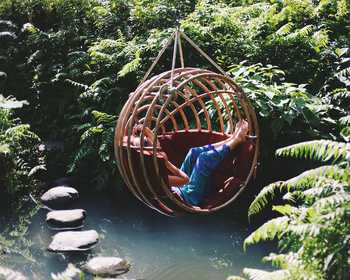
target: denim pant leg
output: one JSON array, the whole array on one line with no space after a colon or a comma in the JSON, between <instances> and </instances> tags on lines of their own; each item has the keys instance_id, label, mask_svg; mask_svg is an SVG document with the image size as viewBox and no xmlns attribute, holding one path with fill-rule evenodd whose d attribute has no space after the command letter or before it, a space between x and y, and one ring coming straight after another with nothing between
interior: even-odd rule
<instances>
[{"instance_id":1,"label":"denim pant leg","mask_svg":"<svg viewBox=\"0 0 350 280\"><path fill-rule=\"evenodd\" d=\"M189 179L189 183L179 188L180 189L182 196L187 203L197 206L200 205L203 200L204 196L208 193L208 183L213 172L225 157L230 151L229 147L225 144L217 149L213 148L204 152L200 153L193 168L192 172Z\"/></svg>"},{"instance_id":2,"label":"denim pant leg","mask_svg":"<svg viewBox=\"0 0 350 280\"><path fill-rule=\"evenodd\" d=\"M181 170L189 176L191 175L193 169L197 159L199 155L203 152L205 152L214 149L214 147L210 144L205 146L199 147L195 147L190 149L185 158L180 168Z\"/></svg>"}]
</instances>

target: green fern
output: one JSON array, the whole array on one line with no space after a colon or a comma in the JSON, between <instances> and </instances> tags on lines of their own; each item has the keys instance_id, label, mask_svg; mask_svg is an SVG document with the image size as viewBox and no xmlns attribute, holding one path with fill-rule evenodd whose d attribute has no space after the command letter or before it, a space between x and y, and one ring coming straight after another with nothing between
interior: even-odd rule
<instances>
[{"instance_id":1,"label":"green fern","mask_svg":"<svg viewBox=\"0 0 350 280\"><path fill-rule=\"evenodd\" d=\"M293 24L290 22L289 22L285 24L278 29L275 33L276 35L281 36L285 36L285 35L290 33L293 27Z\"/></svg>"},{"instance_id":2,"label":"green fern","mask_svg":"<svg viewBox=\"0 0 350 280\"><path fill-rule=\"evenodd\" d=\"M321 198L318 200L313 204L313 208L314 208L320 211L323 209L331 208L335 208L339 207L344 204L348 204L350 201L350 194L347 192L338 192L334 194L333 195Z\"/></svg>"},{"instance_id":3,"label":"green fern","mask_svg":"<svg viewBox=\"0 0 350 280\"><path fill-rule=\"evenodd\" d=\"M350 159L350 144L327 140L315 140L313 141L309 141L296 144L279 149L276 151L276 155L287 157L285 156L291 157L308 159L320 161L328 161L332 159L334 161L344 160L349 161Z\"/></svg>"},{"instance_id":4,"label":"green fern","mask_svg":"<svg viewBox=\"0 0 350 280\"><path fill-rule=\"evenodd\" d=\"M11 150L10 149L8 144L0 144L0 154L6 155L6 154L10 153Z\"/></svg>"},{"instance_id":5,"label":"green fern","mask_svg":"<svg viewBox=\"0 0 350 280\"><path fill-rule=\"evenodd\" d=\"M118 77L123 77L132 72L133 72L138 69L138 68L141 64L141 56L140 58L141 52L139 51L137 51L135 55L135 58L131 61L123 66L123 67L118 73Z\"/></svg>"},{"instance_id":6,"label":"green fern","mask_svg":"<svg viewBox=\"0 0 350 280\"><path fill-rule=\"evenodd\" d=\"M270 220L265 223L247 237L244 241L243 247L245 251L247 247L247 246L259 243L259 242L268 240L272 240L283 233L285 229L288 225L290 220L288 217L282 216L284 217L278 217Z\"/></svg>"},{"instance_id":7,"label":"green fern","mask_svg":"<svg viewBox=\"0 0 350 280\"><path fill-rule=\"evenodd\" d=\"M279 270L268 272L270 271L261 270L257 269L245 268L243 271L244 275L245 275L251 280L276 280L287 279L289 275L290 275L288 270Z\"/></svg>"},{"instance_id":8,"label":"green fern","mask_svg":"<svg viewBox=\"0 0 350 280\"><path fill-rule=\"evenodd\" d=\"M341 179L348 176L344 169L337 166L330 165L328 166L322 166L314 169L308 170L295 177L290 179L286 181L281 181L269 184L269 185L263 188L250 205L248 212L248 216L254 215L260 212L275 196L277 192L288 192L298 190L303 190L311 187L315 185L315 183L320 183L327 179Z\"/></svg>"},{"instance_id":9,"label":"green fern","mask_svg":"<svg viewBox=\"0 0 350 280\"><path fill-rule=\"evenodd\" d=\"M84 84L80 83L79 83L70 79L65 79L65 81L73 86L82 90L88 90L89 88L90 87Z\"/></svg>"},{"instance_id":10,"label":"green fern","mask_svg":"<svg viewBox=\"0 0 350 280\"><path fill-rule=\"evenodd\" d=\"M348 116L341 117L339 120L339 123L344 126L350 126L350 115L346 115Z\"/></svg>"}]
</instances>

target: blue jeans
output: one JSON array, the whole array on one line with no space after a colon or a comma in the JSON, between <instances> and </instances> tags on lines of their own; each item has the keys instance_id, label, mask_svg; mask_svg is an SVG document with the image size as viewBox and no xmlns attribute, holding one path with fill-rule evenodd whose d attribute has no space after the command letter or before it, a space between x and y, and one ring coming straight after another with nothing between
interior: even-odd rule
<instances>
[{"instance_id":1,"label":"blue jeans","mask_svg":"<svg viewBox=\"0 0 350 280\"><path fill-rule=\"evenodd\" d=\"M204 197L209 194L210 188L211 179L210 177L214 171L225 157L226 155L230 153L230 148L224 144L218 148L216 148L210 144L202 147L191 148L186 157L180 169L185 173L186 173L189 178L189 183L180 187L173 187L172 190L176 192L189 204L196 206L200 205Z\"/></svg>"}]
</instances>

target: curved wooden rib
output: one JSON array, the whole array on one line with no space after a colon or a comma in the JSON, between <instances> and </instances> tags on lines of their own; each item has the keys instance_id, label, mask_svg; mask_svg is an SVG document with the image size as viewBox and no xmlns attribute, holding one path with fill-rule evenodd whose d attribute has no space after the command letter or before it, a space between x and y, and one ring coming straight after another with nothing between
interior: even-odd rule
<instances>
[{"instance_id":1,"label":"curved wooden rib","mask_svg":"<svg viewBox=\"0 0 350 280\"><path fill-rule=\"evenodd\" d=\"M239 191L229 199L221 204L209 209L195 208L176 198L172 193L162 177L157 156L157 150L158 134L166 134L170 126L166 126L166 121L171 120L173 132L178 132L180 127L184 127L185 131L190 129L190 123L184 109L189 106L195 119L196 130L201 131L205 121L209 132L213 130L211 119L205 102L211 101L218 115L219 132L225 134L225 120L222 113L228 114L227 121L232 134L236 119L241 119L243 114L248 121L250 134L259 137L259 129L255 112L242 90L232 80L226 76L206 70L194 68L180 68L173 71L173 83L177 90L173 96L165 96L165 101L160 99L160 89L165 85L170 83L172 72L168 71L153 77L142 84L131 95L121 111L116 127L114 145L118 168L123 179L130 190L136 197L148 206L166 215L174 215L185 212L192 213L207 213L221 209L236 199L239 194L244 190L256 169L259 153L259 140L256 141L253 160L249 173ZM156 176L160 179L161 189L168 196L168 200L160 195L149 179L149 175L145 165L144 128L140 134L139 158L145 183L142 186L134 170L135 164L131 155L131 139L133 127L136 123L142 123L154 131L153 152L153 166ZM199 117L199 112L204 113L204 119ZM239 104L234 100L237 96ZM126 138L126 144L122 142ZM227 104L230 99L231 104Z\"/></svg>"}]
</instances>

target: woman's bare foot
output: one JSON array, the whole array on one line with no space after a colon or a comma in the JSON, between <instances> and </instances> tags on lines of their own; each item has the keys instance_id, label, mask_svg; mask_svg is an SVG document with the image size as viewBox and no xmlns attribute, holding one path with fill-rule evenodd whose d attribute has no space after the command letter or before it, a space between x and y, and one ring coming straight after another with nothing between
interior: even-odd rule
<instances>
[{"instance_id":1,"label":"woman's bare foot","mask_svg":"<svg viewBox=\"0 0 350 280\"><path fill-rule=\"evenodd\" d=\"M230 138L230 139L227 143L231 150L235 149L238 145L245 141L248 134L249 129L247 121L243 120L239 120L241 121L237 122L235 130L233 134Z\"/></svg>"}]
</instances>

